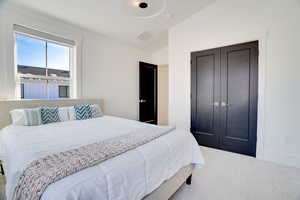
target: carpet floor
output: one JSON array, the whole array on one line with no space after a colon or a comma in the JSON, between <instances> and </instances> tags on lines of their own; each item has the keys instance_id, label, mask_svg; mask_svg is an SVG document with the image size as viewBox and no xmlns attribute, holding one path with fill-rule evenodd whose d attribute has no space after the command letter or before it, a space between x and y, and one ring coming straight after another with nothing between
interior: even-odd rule
<instances>
[{"instance_id":1,"label":"carpet floor","mask_svg":"<svg viewBox=\"0 0 300 200\"><path fill-rule=\"evenodd\" d=\"M269 162L263 161L250 157L228 152L213 149L204 147L201 147L203 153L206 161L206 164L204 168L193 173L192 185L189 186L184 184L173 196L170 200L300 200L300 169L283 166ZM0 180L0 200L4 200L4 179L3 176Z\"/></svg>"},{"instance_id":2,"label":"carpet floor","mask_svg":"<svg viewBox=\"0 0 300 200\"><path fill-rule=\"evenodd\" d=\"M203 169L195 171L193 175L192 185L188 186L184 185L179 189L171 199L174 200L300 200L300 169L282 166L269 162L259 160L255 158L209 148L201 147L203 153L206 161L206 165Z\"/></svg>"}]
</instances>

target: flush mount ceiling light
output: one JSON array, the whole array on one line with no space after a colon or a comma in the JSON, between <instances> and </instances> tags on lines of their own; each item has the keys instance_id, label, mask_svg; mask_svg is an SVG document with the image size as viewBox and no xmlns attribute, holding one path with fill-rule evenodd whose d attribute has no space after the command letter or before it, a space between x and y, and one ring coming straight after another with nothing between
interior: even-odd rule
<instances>
[{"instance_id":1,"label":"flush mount ceiling light","mask_svg":"<svg viewBox=\"0 0 300 200\"><path fill-rule=\"evenodd\" d=\"M125 0L123 4L124 9L127 14L127 15L132 16L138 18L144 18L142 19L152 18L157 16L163 13L163 12L166 8L166 0Z\"/></svg>"},{"instance_id":2,"label":"flush mount ceiling light","mask_svg":"<svg viewBox=\"0 0 300 200\"><path fill-rule=\"evenodd\" d=\"M140 4L139 2L139 7L143 9L147 8L148 6L149 5L145 2L141 2Z\"/></svg>"}]
</instances>

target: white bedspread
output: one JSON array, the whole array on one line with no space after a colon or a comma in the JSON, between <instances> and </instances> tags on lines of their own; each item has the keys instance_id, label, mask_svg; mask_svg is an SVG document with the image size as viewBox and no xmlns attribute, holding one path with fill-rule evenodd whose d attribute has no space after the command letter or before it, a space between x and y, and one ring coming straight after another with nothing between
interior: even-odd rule
<instances>
[{"instance_id":1,"label":"white bedspread","mask_svg":"<svg viewBox=\"0 0 300 200\"><path fill-rule=\"evenodd\" d=\"M148 194L160 186L162 182L172 177L180 168L189 164L194 163L196 168L201 168L204 162L200 149L192 135L185 131L175 130L170 133L155 140L90 168L81 171L50 185L43 194L42 200L73 200L77 199L86 200L130 200L141 199ZM134 129L152 125L110 116L104 116L104 117L81 121L71 121L38 126L27 127L23 126L8 126L2 130L1 141L2 155L6 172L7 185L6 186L6 193L8 200L10 199L15 184L18 177L29 163L36 159L50 154L64 151L105 139L129 133Z\"/></svg>"}]
</instances>

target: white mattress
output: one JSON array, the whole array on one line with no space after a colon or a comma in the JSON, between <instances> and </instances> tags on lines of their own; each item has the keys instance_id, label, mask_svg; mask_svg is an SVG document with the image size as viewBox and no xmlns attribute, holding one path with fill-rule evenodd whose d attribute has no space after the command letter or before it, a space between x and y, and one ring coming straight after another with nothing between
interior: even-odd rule
<instances>
[{"instance_id":1,"label":"white mattress","mask_svg":"<svg viewBox=\"0 0 300 200\"><path fill-rule=\"evenodd\" d=\"M200 149L192 135L188 132L179 130L175 130L170 133L144 145L103 162L93 167L81 171L52 184L47 188L42 197L42 200L73 200L77 199L92 200L130 200L141 199L148 194L160 186L161 183L171 177L182 167L192 163L194 164L195 168L202 168L204 161ZM2 130L1 139L2 154L7 182L6 189L6 193L8 200L10 199L15 183L18 177L29 163L37 158L75 148L80 146L131 132L134 129L152 125L110 116L104 116L104 117L81 121L71 121L31 127L21 126L8 126Z\"/></svg>"}]
</instances>

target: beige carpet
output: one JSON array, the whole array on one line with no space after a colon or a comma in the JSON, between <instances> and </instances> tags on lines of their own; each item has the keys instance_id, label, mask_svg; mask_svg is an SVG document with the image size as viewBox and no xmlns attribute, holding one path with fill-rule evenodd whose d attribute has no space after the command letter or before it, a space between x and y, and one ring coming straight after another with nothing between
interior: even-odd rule
<instances>
[{"instance_id":1,"label":"beige carpet","mask_svg":"<svg viewBox=\"0 0 300 200\"><path fill-rule=\"evenodd\" d=\"M174 196L171 200L300 200L300 169L291 168L282 166L276 164L237 154L201 147L206 160L206 164L204 168L193 173L192 185L188 186L184 185Z\"/></svg>"},{"instance_id":2,"label":"beige carpet","mask_svg":"<svg viewBox=\"0 0 300 200\"><path fill-rule=\"evenodd\" d=\"M191 186L183 185L175 195L170 200L300 200L300 169L291 168L278 165L269 162L261 161L257 159L232 153L201 147L206 160L206 164L204 168L194 172ZM0 188L1 200L3 200L4 182L3 177L0 181Z\"/></svg>"}]
</instances>

